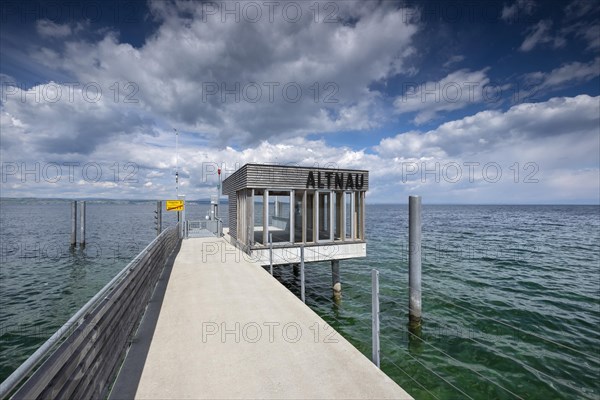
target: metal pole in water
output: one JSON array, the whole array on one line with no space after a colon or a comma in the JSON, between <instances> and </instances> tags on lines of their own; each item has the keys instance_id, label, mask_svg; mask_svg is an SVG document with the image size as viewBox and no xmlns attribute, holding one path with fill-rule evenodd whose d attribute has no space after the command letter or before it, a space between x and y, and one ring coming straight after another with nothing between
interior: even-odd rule
<instances>
[{"instance_id":1,"label":"metal pole in water","mask_svg":"<svg viewBox=\"0 0 600 400\"><path fill-rule=\"evenodd\" d=\"M380 369L380 343L379 338L380 326L379 315L380 317L379 300L379 271L373 269L371 274L372 278L372 360L375 365Z\"/></svg>"},{"instance_id":2,"label":"metal pole in water","mask_svg":"<svg viewBox=\"0 0 600 400\"><path fill-rule=\"evenodd\" d=\"M422 229L421 214L421 196L409 196L409 321L411 325L416 326L420 325L422 315L421 304L421 233Z\"/></svg>"},{"instance_id":3,"label":"metal pole in water","mask_svg":"<svg viewBox=\"0 0 600 400\"><path fill-rule=\"evenodd\" d=\"M71 235L70 244L72 247L76 247L77 237L77 201L72 201L71 204Z\"/></svg>"},{"instance_id":4,"label":"metal pole in water","mask_svg":"<svg viewBox=\"0 0 600 400\"><path fill-rule=\"evenodd\" d=\"M301 291L301 299L305 304L305 278L304 257L304 245L301 245L300 252L300 258L301 260L300 267Z\"/></svg>"},{"instance_id":5,"label":"metal pole in water","mask_svg":"<svg viewBox=\"0 0 600 400\"><path fill-rule=\"evenodd\" d=\"M270 266L270 274L273 275L273 246L272 237L272 233L270 233L269 236L269 248Z\"/></svg>"},{"instance_id":6,"label":"metal pole in water","mask_svg":"<svg viewBox=\"0 0 600 400\"><path fill-rule=\"evenodd\" d=\"M80 204L80 245L81 247L85 247L86 241L85 237L86 225L86 203L87 202L83 201Z\"/></svg>"}]
</instances>

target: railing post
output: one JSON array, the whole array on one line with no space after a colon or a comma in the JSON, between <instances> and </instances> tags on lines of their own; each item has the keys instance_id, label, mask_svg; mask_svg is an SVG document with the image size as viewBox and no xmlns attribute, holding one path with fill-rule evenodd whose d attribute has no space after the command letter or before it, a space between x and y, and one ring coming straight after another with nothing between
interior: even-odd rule
<instances>
[{"instance_id":1,"label":"railing post","mask_svg":"<svg viewBox=\"0 0 600 400\"><path fill-rule=\"evenodd\" d=\"M77 206L77 201L72 201L71 204L71 234L70 245L75 248L77 241L77 210L78 204Z\"/></svg>"},{"instance_id":2,"label":"railing post","mask_svg":"<svg viewBox=\"0 0 600 400\"><path fill-rule=\"evenodd\" d=\"M184 206L183 211L178 211L178 219L180 223L179 230L179 235L180 239L184 239L185 237L185 222L186 218L185 207L186 209L185 200L185 195L178 195L178 200L183 200L184 202Z\"/></svg>"},{"instance_id":3,"label":"railing post","mask_svg":"<svg viewBox=\"0 0 600 400\"><path fill-rule=\"evenodd\" d=\"M416 326L420 325L422 313L421 306L421 238L422 223L421 220L421 196L409 196L409 321L411 325Z\"/></svg>"},{"instance_id":4,"label":"railing post","mask_svg":"<svg viewBox=\"0 0 600 400\"><path fill-rule=\"evenodd\" d=\"M379 302L379 271L373 269L371 274L372 278L372 360L375 365L380 369L380 342L379 340L380 326L379 315L380 317Z\"/></svg>"},{"instance_id":5,"label":"railing post","mask_svg":"<svg viewBox=\"0 0 600 400\"><path fill-rule=\"evenodd\" d=\"M86 237L85 239L86 231L86 201L82 201L80 204L80 237L79 241L80 243L80 247L85 247L86 243Z\"/></svg>"},{"instance_id":6,"label":"railing post","mask_svg":"<svg viewBox=\"0 0 600 400\"><path fill-rule=\"evenodd\" d=\"M269 236L269 250L270 268L270 274L273 275L273 250L272 233L270 233Z\"/></svg>"},{"instance_id":7,"label":"railing post","mask_svg":"<svg viewBox=\"0 0 600 400\"><path fill-rule=\"evenodd\" d=\"M301 299L305 304L305 275L304 254L304 245L301 245L300 250L300 269L301 289Z\"/></svg>"}]
</instances>

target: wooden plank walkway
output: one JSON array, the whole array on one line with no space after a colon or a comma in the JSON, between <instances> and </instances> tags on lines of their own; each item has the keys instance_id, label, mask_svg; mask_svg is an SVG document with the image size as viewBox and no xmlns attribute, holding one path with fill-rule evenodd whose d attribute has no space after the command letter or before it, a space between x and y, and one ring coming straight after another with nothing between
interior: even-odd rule
<instances>
[{"instance_id":1,"label":"wooden plank walkway","mask_svg":"<svg viewBox=\"0 0 600 400\"><path fill-rule=\"evenodd\" d=\"M195 238L184 240L169 277L149 346L135 393L137 399L412 399L409 395L316 314L262 268L221 238Z\"/></svg>"}]
</instances>

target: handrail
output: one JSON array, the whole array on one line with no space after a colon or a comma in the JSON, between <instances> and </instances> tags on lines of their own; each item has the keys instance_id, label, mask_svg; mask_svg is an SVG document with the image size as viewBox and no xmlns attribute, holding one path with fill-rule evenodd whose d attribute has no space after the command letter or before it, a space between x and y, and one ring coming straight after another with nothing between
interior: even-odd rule
<instances>
[{"instance_id":1,"label":"handrail","mask_svg":"<svg viewBox=\"0 0 600 400\"><path fill-rule=\"evenodd\" d=\"M179 224L167 228L147 245L140 253L80 309L22 364L3 382L0 385L0 399L3 399L16 388L21 381L25 378L46 355L59 340L81 319L94 309L95 307L112 288L122 281L146 253L160 240L174 229L178 229Z\"/></svg>"},{"instance_id":2,"label":"handrail","mask_svg":"<svg viewBox=\"0 0 600 400\"><path fill-rule=\"evenodd\" d=\"M190 232L192 232L195 230L206 230L212 233L218 237L222 237L223 220L217 217L216 217L210 220L186 220L186 233L185 237L187 238L190 236Z\"/></svg>"},{"instance_id":3,"label":"handrail","mask_svg":"<svg viewBox=\"0 0 600 400\"><path fill-rule=\"evenodd\" d=\"M217 222L217 235L218 237L222 237L223 235L222 230L223 232L223 220L217 216L215 219Z\"/></svg>"}]
</instances>

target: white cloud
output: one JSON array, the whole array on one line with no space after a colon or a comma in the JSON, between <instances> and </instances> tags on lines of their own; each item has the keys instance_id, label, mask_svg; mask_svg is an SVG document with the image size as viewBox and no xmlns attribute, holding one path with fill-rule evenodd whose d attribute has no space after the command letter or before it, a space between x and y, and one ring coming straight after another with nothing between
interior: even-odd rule
<instances>
[{"instance_id":1,"label":"white cloud","mask_svg":"<svg viewBox=\"0 0 600 400\"><path fill-rule=\"evenodd\" d=\"M403 202L410 193L420 193L430 202L496 202L544 202L599 201L599 153L600 139L598 110L600 97L580 96L569 98L556 98L541 103L521 104L504 111L485 111L457 120L444 123L427 132L413 131L386 138L373 148L356 150L343 146L328 145L324 140L310 140L300 137L261 142L244 148L220 147L186 131L180 134L179 160L181 188L189 199L206 198L213 193L216 182L215 166L220 165L227 174L247 162L328 166L367 169L371 174L370 202ZM119 198L167 198L174 193L175 139L172 130L157 128L153 136L140 131L107 137L96 145L91 153L84 157L73 154L53 154L36 145L37 140L49 133L17 128L14 123L15 117L3 111L0 120L3 144L0 154L5 162L26 160L29 169L35 163L78 161L75 177L80 177L84 163L98 163L103 171L102 180L76 179L72 184L65 178L55 185L45 181L19 180L20 175L11 176L3 187L3 195L80 196ZM461 169L461 177L455 181L457 164ZM498 181L494 181L498 166L502 174ZM5 138L12 142L5 148ZM119 178L115 180L115 164ZM413 165L418 170L411 174Z\"/></svg>"},{"instance_id":2,"label":"white cloud","mask_svg":"<svg viewBox=\"0 0 600 400\"><path fill-rule=\"evenodd\" d=\"M394 100L395 111L400 114L417 112L413 121L417 124L421 124L435 118L437 114L441 112L461 109L469 105L485 101L485 94L490 88L485 88L491 82L487 75L488 67L478 71L473 71L466 69L458 70L449 74L437 82L430 81L425 83L405 82L403 86L405 92Z\"/></svg>"},{"instance_id":3,"label":"white cloud","mask_svg":"<svg viewBox=\"0 0 600 400\"><path fill-rule=\"evenodd\" d=\"M434 130L424 133L413 131L383 140L377 148L379 153L388 157L448 157L469 155L473 156L500 147L510 149L515 141L546 139L557 136L582 134L591 135L598 133L598 122L600 118L598 114L599 98L581 95L573 98L554 98L542 103L527 103L514 106L505 112L488 110L459 120L444 123Z\"/></svg>"},{"instance_id":4,"label":"white cloud","mask_svg":"<svg viewBox=\"0 0 600 400\"><path fill-rule=\"evenodd\" d=\"M265 8L261 21L256 23L230 18L224 23L219 15L207 15L204 3L168 3L157 1L150 3L151 12L160 25L139 49L120 42L114 33L107 33L101 41L68 40L60 51L41 49L33 57L51 68L67 71L83 84L97 81L106 91L117 82L133 82L138 89L135 95L141 110L150 111L169 124L185 129L199 132L223 145L234 143L241 145L253 144L268 138L284 138L315 133L368 129L380 125L385 117L381 112L380 93L369 89L371 84L413 70L405 63L414 52L412 41L419 27L406 20L406 10L398 9L393 2L342 5L338 16L347 23L315 23L308 3L293 3L303 7L302 20L291 23L280 14L285 5L281 2L272 23Z\"/></svg>"},{"instance_id":5,"label":"white cloud","mask_svg":"<svg viewBox=\"0 0 600 400\"><path fill-rule=\"evenodd\" d=\"M536 7L536 3L532 0L518 0L510 6L505 4L501 12L501 19L507 22L512 22L518 19L520 14L523 15L531 15Z\"/></svg>"},{"instance_id":6,"label":"white cloud","mask_svg":"<svg viewBox=\"0 0 600 400\"><path fill-rule=\"evenodd\" d=\"M124 103L114 101L113 94L109 88L93 83L87 86L51 82L26 89L18 87L5 88L0 120L2 125L3 149L13 152L23 147L27 150L56 155L72 154L87 155L92 153L97 147L116 137L139 133L146 135L155 135L154 120L143 111Z\"/></svg>"},{"instance_id":7,"label":"white cloud","mask_svg":"<svg viewBox=\"0 0 600 400\"><path fill-rule=\"evenodd\" d=\"M446 68L457 63L459 63L465 60L465 56L461 55L455 55L451 57L443 64L443 67L447 67Z\"/></svg>"},{"instance_id":8,"label":"white cloud","mask_svg":"<svg viewBox=\"0 0 600 400\"><path fill-rule=\"evenodd\" d=\"M51 21L46 19L36 21L36 30L41 36L59 38L63 38L72 34L71 27L67 24L57 24Z\"/></svg>"},{"instance_id":9,"label":"white cloud","mask_svg":"<svg viewBox=\"0 0 600 400\"><path fill-rule=\"evenodd\" d=\"M566 40L560 35L553 36L550 31L552 26L552 20L541 20L536 25L529 27L527 36L524 40L520 47L520 51L527 52L533 50L537 45L549 43L555 48L564 47L566 44Z\"/></svg>"},{"instance_id":10,"label":"white cloud","mask_svg":"<svg viewBox=\"0 0 600 400\"><path fill-rule=\"evenodd\" d=\"M577 35L583 37L588 43L588 47L587 45L588 50L596 50L600 49L600 27L599 22L597 19L595 22L585 26L582 26L577 33Z\"/></svg>"},{"instance_id":11,"label":"white cloud","mask_svg":"<svg viewBox=\"0 0 600 400\"><path fill-rule=\"evenodd\" d=\"M447 122L428 132L411 131L383 140L375 149L378 155L392 164L388 169L389 179L405 179L408 188L442 201L455 202L467 201L496 202L532 202L573 201L580 199L598 203L600 193L600 116L598 112L600 105L600 98L582 95L572 98L554 98L542 103L517 104L506 111L484 111L460 120ZM578 178L566 184L564 175L572 172ZM453 183L457 164L461 169L461 179ZM501 180L493 182L497 167L502 173ZM470 183L470 172L474 179Z\"/></svg>"},{"instance_id":12,"label":"white cloud","mask_svg":"<svg viewBox=\"0 0 600 400\"><path fill-rule=\"evenodd\" d=\"M205 198L214 192L216 176L206 169L222 163L229 171L248 162L294 163L300 165L324 165L368 169L372 176L371 201L403 201L410 191L422 192L433 202L563 201L561 186L585 201L598 200L598 181L588 181L598 174L598 97L558 98L535 104L521 104L504 111L487 111L443 124L428 132L413 131L382 139L377 147L361 149L330 145L324 140L308 140L308 134L372 129L390 120L388 98L371 87L402 75L409 78L416 68L410 63L417 51L413 46L420 27L404 18L415 11L398 10L396 2L341 2L338 16L343 23L315 23L306 3L304 18L294 24L276 15L275 21L245 22L221 22L221 16L202 14L202 3L178 2L169 7L166 2L151 2L151 12L159 27L139 48L120 42L116 33L105 33L99 41L76 36L82 25L54 25L38 22L38 32L45 37L60 39L28 56L52 69L73 77L76 82L48 83L27 90L11 87L3 96L0 112L1 155L3 162L25 163L29 166L71 162L79 163L73 182L66 178L55 184L44 179L34 181L13 176L2 186L3 196L30 196L164 198L173 194L175 161L173 126L180 130L180 166L181 186L189 198ZM486 101L482 88L490 84L487 67L481 70L459 69L436 81L415 84L412 91L394 101L394 110L399 114L414 113L417 124L428 121L443 113ZM444 163L499 163L504 173L500 183L490 184L480 175L473 181L438 181L412 176L402 182L403 163ZM570 63L548 72L530 74L548 89L597 77L598 60L589 63ZM529 161L539 167L539 184L514 186L511 166L518 161L521 178ZM281 97L284 84L296 84L303 89L303 97L296 103ZM81 172L84 164L100 164L103 174L96 182ZM550 26L525 47L547 43ZM262 97L256 103L246 99L255 85L262 89ZM233 89L238 82L241 92L221 96L221 89ZM207 84L217 83L217 94L206 93ZM449 58L447 66L462 61L462 55ZM270 101L268 83L273 83L275 99ZM567 183L568 170L578 177Z\"/></svg>"},{"instance_id":13,"label":"white cloud","mask_svg":"<svg viewBox=\"0 0 600 400\"><path fill-rule=\"evenodd\" d=\"M562 35L574 34L575 36L584 40L587 44L587 51L597 51L600 47L600 8L595 0L574 0L567 5L564 9L563 27L560 31Z\"/></svg>"},{"instance_id":14,"label":"white cloud","mask_svg":"<svg viewBox=\"0 0 600 400\"><path fill-rule=\"evenodd\" d=\"M574 0L568 4L565 8L565 13L566 17L571 19L584 17L590 14L598 11L598 6L596 1L592 0Z\"/></svg>"},{"instance_id":15,"label":"white cloud","mask_svg":"<svg viewBox=\"0 0 600 400\"><path fill-rule=\"evenodd\" d=\"M588 81L597 77L600 75L600 57L597 57L588 63L575 62L564 64L560 67L546 73L542 72L536 72L525 75L525 79L531 84L536 84L536 90L545 90L562 88L566 86Z\"/></svg>"}]
</instances>

